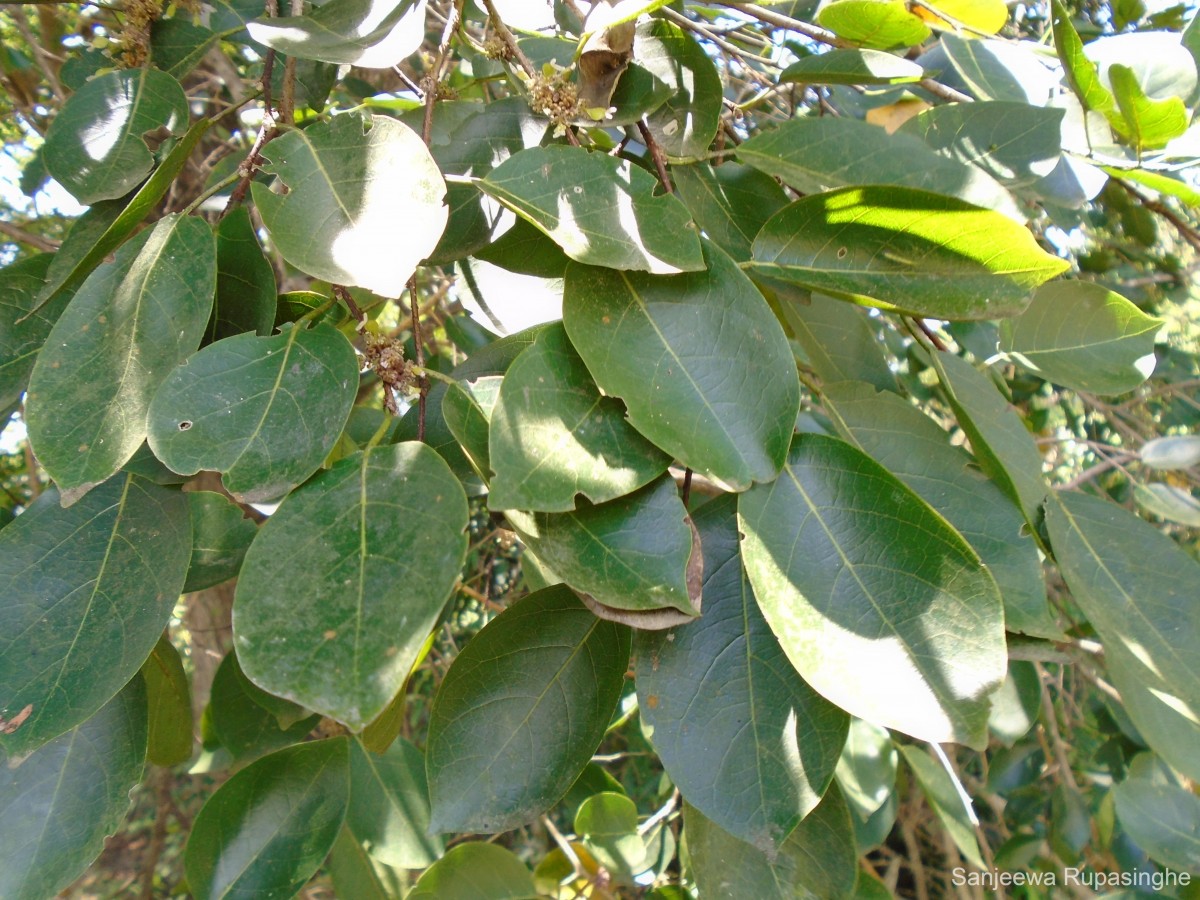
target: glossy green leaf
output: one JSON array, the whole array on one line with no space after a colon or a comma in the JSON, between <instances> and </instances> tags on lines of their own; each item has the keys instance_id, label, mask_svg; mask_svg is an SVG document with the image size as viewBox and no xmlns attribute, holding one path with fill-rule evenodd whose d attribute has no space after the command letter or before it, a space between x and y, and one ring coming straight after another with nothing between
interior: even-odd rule
<instances>
[{"instance_id":1,"label":"glossy green leaf","mask_svg":"<svg viewBox=\"0 0 1200 900\"><path fill-rule=\"evenodd\" d=\"M1155 336L1164 323L1162 319L1148 315L1121 295L1098 284L1073 280L1044 285L1037 291L1031 304L1021 316L1001 323L1001 348L1024 366L1047 380L1077 390L1106 394L1117 394L1132 390L1153 374Z\"/></svg>"},{"instance_id":2,"label":"glossy green leaf","mask_svg":"<svg viewBox=\"0 0 1200 900\"><path fill-rule=\"evenodd\" d=\"M699 548L695 545L685 509L672 478L665 475L638 491L598 506L581 501L573 513L535 514L510 510L507 517L537 557L573 587L606 606L628 610L653 610L669 607L692 616L700 614L696 603L700 595L696 564L699 560Z\"/></svg>"},{"instance_id":3,"label":"glossy green leaf","mask_svg":"<svg viewBox=\"0 0 1200 900\"><path fill-rule=\"evenodd\" d=\"M899 129L898 133L916 136L931 148L960 162L977 166L1002 183L1017 186L1027 186L1050 174L1057 165L1062 153L1061 129L1064 113L1062 109L1040 107L1018 102L989 101L974 103L961 103L932 107L912 118Z\"/></svg>"},{"instance_id":4,"label":"glossy green leaf","mask_svg":"<svg viewBox=\"0 0 1200 900\"><path fill-rule=\"evenodd\" d=\"M56 256L38 300L42 303L54 300L63 292L73 292L93 270L126 240L160 201L212 124L212 120L204 119L195 123L183 138L179 140L127 203L122 200L101 201L94 205L77 220Z\"/></svg>"},{"instance_id":5,"label":"glossy green leaf","mask_svg":"<svg viewBox=\"0 0 1200 900\"><path fill-rule=\"evenodd\" d=\"M150 445L156 455L174 471L190 476L202 469L223 472L223 486L239 501L249 503L275 500L309 477L321 464L339 436L349 414L358 386L358 360L347 338L326 324L313 327L289 326L282 334L266 337L244 334L218 341L195 354L169 375L150 407L148 422Z\"/></svg>"},{"instance_id":6,"label":"glossy green leaf","mask_svg":"<svg viewBox=\"0 0 1200 900\"><path fill-rule=\"evenodd\" d=\"M448 212L444 204L446 189L442 175L420 136L394 119L377 115L364 118L346 114L301 130L290 130L264 147L264 173L277 176L290 191L283 195L258 182L251 184L254 201L275 247L286 260L309 275L334 283L366 288L383 297L399 298L416 266L434 249L445 228ZM422 223L420 228L407 230L404 241L397 241L394 226L397 221Z\"/></svg>"},{"instance_id":7,"label":"glossy green leaf","mask_svg":"<svg viewBox=\"0 0 1200 900\"><path fill-rule=\"evenodd\" d=\"M1048 490L1042 475L1042 459L1032 436L1019 415L989 377L958 356L942 352L932 358L943 389L960 426L968 437L975 458L982 470L1016 502L1030 525L1035 526L1038 520L1038 510Z\"/></svg>"},{"instance_id":8,"label":"glossy green leaf","mask_svg":"<svg viewBox=\"0 0 1200 900\"><path fill-rule=\"evenodd\" d=\"M939 43L954 70L979 100L1008 101L1044 106L1059 89L1061 73L1052 54L1046 48L1029 41L1015 41L961 37L953 34L942 34Z\"/></svg>"},{"instance_id":9,"label":"glossy green leaf","mask_svg":"<svg viewBox=\"0 0 1200 900\"><path fill-rule=\"evenodd\" d=\"M187 98L178 82L165 72L150 68L116 70L94 77L73 94L51 122L42 156L51 175L83 205L124 196L150 173L156 161L146 138L153 138L155 150L166 136L183 134L188 120Z\"/></svg>"},{"instance_id":10,"label":"glossy green leaf","mask_svg":"<svg viewBox=\"0 0 1200 900\"><path fill-rule=\"evenodd\" d=\"M517 218L509 229L475 254L475 258L489 263L514 273L532 276L549 281L562 278L570 259L555 242L525 219Z\"/></svg>"},{"instance_id":11,"label":"glossy green leaf","mask_svg":"<svg viewBox=\"0 0 1200 900\"><path fill-rule=\"evenodd\" d=\"M190 73L209 50L218 40L218 35L207 27L191 22L186 16L158 19L151 25L150 60L153 66L180 80Z\"/></svg>"},{"instance_id":12,"label":"glossy green leaf","mask_svg":"<svg viewBox=\"0 0 1200 900\"><path fill-rule=\"evenodd\" d=\"M113 263L99 268L83 285L56 322L31 374L27 402L29 436L40 461L62 490L64 502L71 503L116 472L147 438L146 415L153 395L175 366L198 346L211 310L216 271L215 248L208 226L197 217L170 215L122 247Z\"/></svg>"},{"instance_id":13,"label":"glossy green leaf","mask_svg":"<svg viewBox=\"0 0 1200 900\"><path fill-rule=\"evenodd\" d=\"M986 740L988 696L1004 680L1006 656L1001 600L994 579L964 539L895 476L849 444L819 435L803 434L796 437L783 474L774 484L757 486L738 498L745 567L762 611L796 670L821 694L855 716L928 740L981 746Z\"/></svg>"},{"instance_id":14,"label":"glossy green leaf","mask_svg":"<svg viewBox=\"0 0 1200 900\"><path fill-rule=\"evenodd\" d=\"M1131 778L1113 787L1116 800L1116 811L1122 825L1137 844L1156 860L1179 871L1200 874L1200 798L1193 792L1172 784L1157 784L1148 780Z\"/></svg>"},{"instance_id":15,"label":"glossy green leaf","mask_svg":"<svg viewBox=\"0 0 1200 900\"><path fill-rule=\"evenodd\" d=\"M902 57L876 50L843 48L805 57L785 68L779 75L779 83L859 85L892 85L918 82L927 76L924 69L919 65Z\"/></svg>"},{"instance_id":16,"label":"glossy green leaf","mask_svg":"<svg viewBox=\"0 0 1200 900\"><path fill-rule=\"evenodd\" d=\"M754 898L758 900L812 900L816 898L849 896L857 876L857 854L849 809L837 785L831 785L820 805L799 824L774 857L734 838L690 805L684 804L684 832L695 881L703 897L724 898Z\"/></svg>"},{"instance_id":17,"label":"glossy green leaf","mask_svg":"<svg viewBox=\"0 0 1200 900\"><path fill-rule=\"evenodd\" d=\"M350 773L351 783L350 803L346 823L352 834L371 856L386 864L400 868L421 869L435 862L443 853L443 845L439 836L428 836L429 804L424 755L415 747L403 738L397 740L381 755L363 748L358 741L351 741Z\"/></svg>"},{"instance_id":18,"label":"glossy green leaf","mask_svg":"<svg viewBox=\"0 0 1200 900\"><path fill-rule=\"evenodd\" d=\"M1143 485L1134 485L1134 499L1139 508L1167 521L1200 529L1200 504L1189 490L1164 483L1151 483Z\"/></svg>"},{"instance_id":19,"label":"glossy green leaf","mask_svg":"<svg viewBox=\"0 0 1200 900\"><path fill-rule=\"evenodd\" d=\"M337 897L351 897L355 900L393 900L402 895L400 885L395 885L396 890L390 890L391 885L385 882L378 864L374 862L347 827L343 825L325 863Z\"/></svg>"},{"instance_id":20,"label":"glossy green leaf","mask_svg":"<svg viewBox=\"0 0 1200 900\"><path fill-rule=\"evenodd\" d=\"M65 294L54 303L35 310L38 296L54 257L48 253L14 263L0 271L0 408L7 408L19 402L37 358L56 320L66 305L68 298Z\"/></svg>"},{"instance_id":21,"label":"glossy green leaf","mask_svg":"<svg viewBox=\"0 0 1200 900\"><path fill-rule=\"evenodd\" d=\"M317 717L298 707L292 707L297 711L285 725L269 708L272 697L249 681L241 670L235 653L230 651L222 661L213 679L208 715L217 738L237 763L253 759L278 749L300 743L318 722Z\"/></svg>"},{"instance_id":22,"label":"glossy green leaf","mask_svg":"<svg viewBox=\"0 0 1200 900\"><path fill-rule=\"evenodd\" d=\"M466 551L467 504L461 486L442 459L424 444L410 442L376 447L340 461L291 494L261 529L246 557L238 583L234 611L235 642L244 672L260 687L338 720L358 732L382 711L405 682L421 646L439 616L460 571Z\"/></svg>"},{"instance_id":23,"label":"glossy green leaf","mask_svg":"<svg viewBox=\"0 0 1200 900\"><path fill-rule=\"evenodd\" d=\"M1200 755L1196 752L1200 744L1200 717L1182 700L1179 690L1148 670L1133 652L1120 641L1111 641L1105 644L1105 661L1111 681L1121 695L1123 708L1147 744L1170 765L1194 781L1200 779Z\"/></svg>"},{"instance_id":24,"label":"glossy green leaf","mask_svg":"<svg viewBox=\"0 0 1200 900\"><path fill-rule=\"evenodd\" d=\"M719 130L722 108L723 86L713 62L700 44L677 25L664 19L648 19L638 27L634 50L637 63L674 90L673 94L644 118L646 126L664 152L672 158L692 158L704 156Z\"/></svg>"},{"instance_id":25,"label":"glossy green leaf","mask_svg":"<svg viewBox=\"0 0 1200 900\"><path fill-rule=\"evenodd\" d=\"M630 424L659 447L699 473L732 490L743 490L755 481L772 481L782 464L799 405L799 387L785 335L760 293L723 252L710 245L705 248L707 271L665 278L575 265L568 268L564 300L564 323L569 337L603 392L625 401Z\"/></svg>"},{"instance_id":26,"label":"glossy green leaf","mask_svg":"<svg viewBox=\"0 0 1200 900\"><path fill-rule=\"evenodd\" d=\"M69 508L63 509L55 492L46 493L0 533L0 596L21 599L0 606L0 716L11 722L20 714L21 725L0 729L0 748L14 756L29 752L87 719L113 697L136 673L161 636L182 588L192 543L186 501L179 492L157 486L129 474L112 479Z\"/></svg>"},{"instance_id":27,"label":"glossy green leaf","mask_svg":"<svg viewBox=\"0 0 1200 900\"><path fill-rule=\"evenodd\" d=\"M595 617L566 586L541 590L520 600L486 626L461 650L443 681L432 708L426 758L432 804L432 831L500 832L524 824L551 807L566 792L598 746L621 694L631 639L627 628Z\"/></svg>"},{"instance_id":28,"label":"glossy green leaf","mask_svg":"<svg viewBox=\"0 0 1200 900\"><path fill-rule=\"evenodd\" d=\"M738 262L750 259L753 239L768 218L788 203L788 197L774 178L751 167L726 162L715 168L705 163L672 167L671 174L679 197L708 238Z\"/></svg>"},{"instance_id":29,"label":"glossy green leaf","mask_svg":"<svg viewBox=\"0 0 1200 900\"><path fill-rule=\"evenodd\" d=\"M827 383L849 380L865 382L885 391L896 391L896 380L889 367L878 337L864 310L822 294L812 294L804 304L780 297L779 304L784 320L805 352L808 363L821 379Z\"/></svg>"},{"instance_id":30,"label":"glossy green leaf","mask_svg":"<svg viewBox=\"0 0 1200 900\"><path fill-rule=\"evenodd\" d=\"M1139 169L1120 169L1113 167L1103 167L1103 171L1110 175L1145 186L1157 193L1177 198L1189 206L1200 207L1200 192L1187 183L1176 177L1158 172Z\"/></svg>"},{"instance_id":31,"label":"glossy green leaf","mask_svg":"<svg viewBox=\"0 0 1200 900\"><path fill-rule=\"evenodd\" d=\"M558 145L527 149L515 154L478 182L478 186L551 237L571 259L593 265L663 274L703 269L704 263L698 235L685 207L673 195L654 196L655 178L641 168L601 153Z\"/></svg>"},{"instance_id":32,"label":"glossy green leaf","mask_svg":"<svg viewBox=\"0 0 1200 900\"><path fill-rule=\"evenodd\" d=\"M1118 110L1114 96L1101 80L1095 63L1086 56L1083 43L1071 20L1068 10L1059 0L1051 0L1052 27L1056 51L1063 64L1066 80L1086 110L1099 112L1116 131L1123 134L1127 133L1128 125Z\"/></svg>"},{"instance_id":33,"label":"glossy green leaf","mask_svg":"<svg viewBox=\"0 0 1200 900\"><path fill-rule=\"evenodd\" d=\"M894 793L898 763L898 755L888 730L860 719L851 719L846 741L836 767L836 779L853 813L864 822L885 804Z\"/></svg>"},{"instance_id":34,"label":"glossy green leaf","mask_svg":"<svg viewBox=\"0 0 1200 900\"><path fill-rule=\"evenodd\" d=\"M987 869L981 855L971 820L972 813L966 808L952 778L941 763L920 747L904 744L899 748L907 764L916 777L927 800L944 828L966 860L981 871Z\"/></svg>"},{"instance_id":35,"label":"glossy green leaf","mask_svg":"<svg viewBox=\"0 0 1200 900\"><path fill-rule=\"evenodd\" d=\"M502 376L481 376L473 380L458 382L443 394L441 409L446 425L459 443L468 460L481 478L490 481L492 473L489 451L490 421L503 380Z\"/></svg>"},{"instance_id":36,"label":"glossy green leaf","mask_svg":"<svg viewBox=\"0 0 1200 900\"><path fill-rule=\"evenodd\" d=\"M902 2L881 2L877 0L837 0L822 7L816 18L817 23L833 32L839 37L866 47L883 49L912 46L921 43L930 37L931 32L921 19L909 11Z\"/></svg>"},{"instance_id":37,"label":"glossy green leaf","mask_svg":"<svg viewBox=\"0 0 1200 900\"><path fill-rule=\"evenodd\" d=\"M594 859L615 877L619 882L632 883L632 876L645 869L648 861L646 843L638 832L638 813L636 804L621 792L600 792L586 799L580 806L574 820L574 830Z\"/></svg>"},{"instance_id":38,"label":"glossy green leaf","mask_svg":"<svg viewBox=\"0 0 1200 900\"><path fill-rule=\"evenodd\" d=\"M130 805L130 793L142 777L147 744L146 695L141 679L137 677L86 721L33 752L18 765L7 764L0 754L0 895L9 900L44 900L71 884L103 850L105 837L118 831Z\"/></svg>"},{"instance_id":39,"label":"glossy green leaf","mask_svg":"<svg viewBox=\"0 0 1200 900\"><path fill-rule=\"evenodd\" d=\"M258 760L229 779L207 801L194 822L184 857L189 887L197 900L249 896L261 898L294 896L316 872L332 847L345 818L349 795L348 739L341 737L289 747Z\"/></svg>"},{"instance_id":40,"label":"glossy green leaf","mask_svg":"<svg viewBox=\"0 0 1200 900\"><path fill-rule=\"evenodd\" d=\"M217 227L217 271L216 294L208 335L211 341L249 331L255 332L261 336L271 334L275 320L277 301L275 274L270 262L265 258L246 207L239 207L223 217Z\"/></svg>"},{"instance_id":41,"label":"glossy green leaf","mask_svg":"<svg viewBox=\"0 0 1200 900\"><path fill-rule=\"evenodd\" d=\"M193 542L191 559L184 588L185 592L202 590L225 581L237 575L246 552L258 529L254 520L247 517L243 510L223 495L209 491L195 491L186 493L191 517Z\"/></svg>"},{"instance_id":42,"label":"glossy green leaf","mask_svg":"<svg viewBox=\"0 0 1200 900\"><path fill-rule=\"evenodd\" d=\"M148 746L146 756L149 762L166 767L182 764L191 757L193 749L193 721L189 683L178 650L164 634L140 670L145 681L148 715Z\"/></svg>"},{"instance_id":43,"label":"glossy green leaf","mask_svg":"<svg viewBox=\"0 0 1200 900\"><path fill-rule=\"evenodd\" d=\"M1126 121L1130 141L1138 152L1165 146L1170 140L1183 134L1188 128L1190 115L1181 98L1174 96L1159 100L1148 97L1142 88L1133 69L1125 65L1113 64L1108 70L1117 107Z\"/></svg>"},{"instance_id":44,"label":"glossy green leaf","mask_svg":"<svg viewBox=\"0 0 1200 900\"><path fill-rule=\"evenodd\" d=\"M664 472L671 460L627 423L622 402L602 395L559 323L542 330L535 343L516 359L505 374L491 417L488 460L495 475L490 484L489 506L495 510L512 509L560 512L575 510L577 496L598 504L629 494Z\"/></svg>"},{"instance_id":45,"label":"glossy green leaf","mask_svg":"<svg viewBox=\"0 0 1200 900\"><path fill-rule=\"evenodd\" d=\"M738 158L804 193L816 193L837 188L862 185L891 185L955 197L1017 221L1025 220L1008 191L980 168L936 152L917 136L903 133L889 134L883 129L865 122L836 117L806 117L789 120L776 128L755 136L738 147ZM920 195L910 192L886 192L882 188L864 189L881 205L893 199L899 209L919 208ZM886 222L870 222L877 227L888 227ZM913 253L893 249L908 257ZM863 0L880 5L880 0ZM1017 227L1009 222L1009 231Z\"/></svg>"},{"instance_id":46,"label":"glossy green leaf","mask_svg":"<svg viewBox=\"0 0 1200 900\"><path fill-rule=\"evenodd\" d=\"M1014 315L1024 310L1035 287L1068 269L1069 263L1042 251L1029 231L1003 216L950 197L907 188L869 186L832 191L799 199L769 219L756 239L750 272L867 305L922 316L954 320L991 319Z\"/></svg>"},{"instance_id":47,"label":"glossy green leaf","mask_svg":"<svg viewBox=\"0 0 1200 900\"><path fill-rule=\"evenodd\" d=\"M448 852L445 857L426 870L408 895L406 900L527 900L537 895L532 875L527 867L509 850L500 845L478 842L469 842L458 845Z\"/></svg>"},{"instance_id":48,"label":"glossy green leaf","mask_svg":"<svg viewBox=\"0 0 1200 900\"><path fill-rule=\"evenodd\" d=\"M1004 600L1006 630L1060 639L1062 633L1050 611L1037 547L1031 538L1022 535L1023 515L1001 489L975 469L972 459L959 448L951 446L949 435L913 405L892 392L877 393L871 386L855 383L827 384L823 390L824 403L841 436L866 452L941 514L968 541L995 578Z\"/></svg>"},{"instance_id":49,"label":"glossy green leaf","mask_svg":"<svg viewBox=\"0 0 1200 900\"><path fill-rule=\"evenodd\" d=\"M818 695L797 675L758 608L741 564L735 497L728 495L703 505L695 516L704 556L704 614L699 620L668 632L639 632L637 682L640 714L669 777L691 804L727 831L769 856L777 852L799 821L816 807L832 776L847 732L848 716Z\"/></svg>"},{"instance_id":50,"label":"glossy green leaf","mask_svg":"<svg viewBox=\"0 0 1200 900\"><path fill-rule=\"evenodd\" d=\"M256 19L246 25L253 40L291 57L369 68L390 68L414 53L420 47L425 35L426 0L331 0L304 15Z\"/></svg>"},{"instance_id":51,"label":"glossy green leaf","mask_svg":"<svg viewBox=\"0 0 1200 900\"><path fill-rule=\"evenodd\" d=\"M1200 609L1195 602L1192 588L1199 573L1197 563L1171 539L1126 510L1109 501L1081 494L1058 494L1046 507L1046 523L1059 567L1072 595L1106 645L1118 645L1126 651L1127 673L1193 722L1200 722Z\"/></svg>"}]
</instances>

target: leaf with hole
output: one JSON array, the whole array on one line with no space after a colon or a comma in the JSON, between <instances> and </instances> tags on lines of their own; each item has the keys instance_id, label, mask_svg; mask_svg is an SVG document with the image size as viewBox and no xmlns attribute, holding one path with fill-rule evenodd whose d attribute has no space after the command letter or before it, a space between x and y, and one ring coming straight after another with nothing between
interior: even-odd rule
<instances>
[{"instance_id":1,"label":"leaf with hole","mask_svg":"<svg viewBox=\"0 0 1200 900\"><path fill-rule=\"evenodd\" d=\"M318 469L342 432L358 387L358 361L353 348L343 335L324 323L308 329L297 323L276 336L262 337L247 333L224 339L202 349L172 372L154 398L148 415L149 443L154 452L171 470L191 476L202 469L223 472L223 485L239 502L252 503L278 499Z\"/></svg>"},{"instance_id":2,"label":"leaf with hole","mask_svg":"<svg viewBox=\"0 0 1200 900\"><path fill-rule=\"evenodd\" d=\"M739 524L746 537L741 550L751 585L766 618L796 670L821 694L855 716L927 740L981 746L986 740L988 697L1003 681L1007 659L1001 601L994 579L963 538L895 476L848 443L819 435L802 434L795 439L782 477L772 484L756 486L739 498Z\"/></svg>"},{"instance_id":3,"label":"leaf with hole","mask_svg":"<svg viewBox=\"0 0 1200 900\"><path fill-rule=\"evenodd\" d=\"M565 585L527 595L483 628L457 655L439 690L432 709L426 757L432 805L432 832L463 831L495 833L527 823L551 807L570 787L599 744L620 696L629 656L630 638L628 628L596 618Z\"/></svg>"},{"instance_id":4,"label":"leaf with hole","mask_svg":"<svg viewBox=\"0 0 1200 900\"><path fill-rule=\"evenodd\" d=\"M233 613L235 643L243 670L258 686L346 724L354 732L360 731L386 707L405 681L421 647L445 605L465 558L468 509L461 485L435 451L417 442L375 447L343 459L290 495L260 530L243 563Z\"/></svg>"},{"instance_id":5,"label":"leaf with hole","mask_svg":"<svg viewBox=\"0 0 1200 900\"><path fill-rule=\"evenodd\" d=\"M0 595L23 600L0 607L0 716L11 721L28 706L32 707L18 728L0 729L0 748L12 756L25 754L84 721L110 700L136 673L151 652L167 624L182 587L192 547L187 503L179 491L160 487L128 474L109 481L65 510L54 492L46 493L0 533Z\"/></svg>"}]
</instances>

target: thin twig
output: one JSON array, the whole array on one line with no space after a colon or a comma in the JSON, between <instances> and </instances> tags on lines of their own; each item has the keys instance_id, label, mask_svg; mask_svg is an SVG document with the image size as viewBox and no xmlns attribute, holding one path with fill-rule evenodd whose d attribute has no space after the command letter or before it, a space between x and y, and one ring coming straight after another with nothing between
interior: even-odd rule
<instances>
[{"instance_id":1,"label":"thin twig","mask_svg":"<svg viewBox=\"0 0 1200 900\"><path fill-rule=\"evenodd\" d=\"M43 252L54 252L61 246L61 242L28 232L17 226L5 221L0 220L0 233L17 242L26 244Z\"/></svg>"},{"instance_id":2,"label":"thin twig","mask_svg":"<svg viewBox=\"0 0 1200 900\"><path fill-rule=\"evenodd\" d=\"M1034 666L1039 678L1044 725L1049 738L1054 757L1061 775L1071 788L1078 790L1070 762L1067 748L1058 726L1056 714L1048 687L1049 677L1041 663L1034 662Z\"/></svg>"},{"instance_id":3,"label":"thin twig","mask_svg":"<svg viewBox=\"0 0 1200 900\"><path fill-rule=\"evenodd\" d=\"M661 147L655 139L644 121L638 121L637 126L640 134L652 158L661 183L668 194L673 194L674 190L667 169L665 156Z\"/></svg>"},{"instance_id":4,"label":"thin twig","mask_svg":"<svg viewBox=\"0 0 1200 900\"><path fill-rule=\"evenodd\" d=\"M530 59L519 46L515 37L505 24L496 9L493 0L483 0L493 28L512 54L526 75L532 77L536 74L536 70Z\"/></svg>"},{"instance_id":5,"label":"thin twig","mask_svg":"<svg viewBox=\"0 0 1200 900\"><path fill-rule=\"evenodd\" d=\"M409 280L407 286L410 297L411 328L414 342L414 361L420 373L418 377L418 417L417 440L421 442L425 440L426 427L427 399L429 388L429 379L425 371L425 357L420 322L420 311L415 274Z\"/></svg>"}]
</instances>

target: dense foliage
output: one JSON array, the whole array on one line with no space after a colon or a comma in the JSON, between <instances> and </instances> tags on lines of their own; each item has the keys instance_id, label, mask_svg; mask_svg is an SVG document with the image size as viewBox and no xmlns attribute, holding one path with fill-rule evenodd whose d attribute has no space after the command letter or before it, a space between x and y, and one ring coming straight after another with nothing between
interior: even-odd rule
<instances>
[{"instance_id":1,"label":"dense foliage","mask_svg":"<svg viewBox=\"0 0 1200 900\"><path fill-rule=\"evenodd\" d=\"M82 5L5 3L0 16L6 179L0 214L0 409L5 427L0 476L0 897L45 899L84 876L103 896L515 898L969 897L1014 882L1017 895L1195 895L1200 866L1200 523L1196 209L1200 33L1183 4L1006 4L1001 0L795 0L767 3L619 0L300 0L129 0Z\"/></svg>"}]
</instances>

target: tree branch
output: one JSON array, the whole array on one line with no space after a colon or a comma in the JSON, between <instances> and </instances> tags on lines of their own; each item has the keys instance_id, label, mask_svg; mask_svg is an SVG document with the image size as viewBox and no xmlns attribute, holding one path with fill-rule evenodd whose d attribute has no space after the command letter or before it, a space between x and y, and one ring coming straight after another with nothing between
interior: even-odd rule
<instances>
[{"instance_id":1,"label":"tree branch","mask_svg":"<svg viewBox=\"0 0 1200 900\"><path fill-rule=\"evenodd\" d=\"M43 252L55 252L61 247L61 242L28 232L18 226L8 222L0 220L0 233L10 238L15 242L25 244Z\"/></svg>"}]
</instances>

